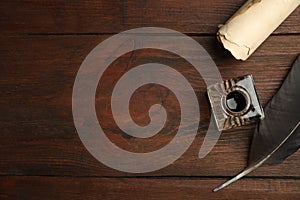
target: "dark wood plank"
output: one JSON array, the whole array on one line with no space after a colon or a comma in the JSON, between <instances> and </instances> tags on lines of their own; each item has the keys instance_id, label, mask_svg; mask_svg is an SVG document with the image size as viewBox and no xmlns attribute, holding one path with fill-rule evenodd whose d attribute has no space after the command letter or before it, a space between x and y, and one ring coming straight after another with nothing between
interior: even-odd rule
<instances>
[{"instance_id":1,"label":"dark wood plank","mask_svg":"<svg viewBox=\"0 0 300 200\"><path fill-rule=\"evenodd\" d=\"M181 199L205 199L209 200L224 199L283 199L298 199L300 193L299 189L300 185L300 180L272 179L244 179L234 184L223 190L216 193L212 193L211 189L225 180L223 179L204 179L192 178L188 179L184 178L161 178L157 179L147 178L82 178L68 178L46 177L0 177L0 196L2 200L11 199L92 199Z\"/></svg>"},{"instance_id":2,"label":"dark wood plank","mask_svg":"<svg viewBox=\"0 0 300 200\"><path fill-rule=\"evenodd\" d=\"M153 26L169 28L185 33L202 34L215 34L217 30L217 26L225 22L245 1L243 0L214 0L216 1L206 0L191 1L173 0L141 1L129 0L125 1L121 0L115 1L106 0L96 1L98 0L71 1L55 0L51 1L29 0L25 1L21 0L2 0L0 3L0 25L2 34L23 34L32 33L53 34L62 33L67 34L71 33L75 34L82 33L117 33L128 29L147 26ZM300 7L275 31L276 34L293 33L300 33Z\"/></svg>"},{"instance_id":3,"label":"dark wood plank","mask_svg":"<svg viewBox=\"0 0 300 200\"><path fill-rule=\"evenodd\" d=\"M1 147L0 156L0 175L10 174L19 175L92 176L132 176L132 174L123 173L110 169L93 158L83 146L78 136L73 122L71 104L72 89L75 77L81 63L90 50L108 36L13 36L9 37L1 37L0 84L1 97L0 102L0 143ZM143 63L154 62L161 62L177 69L187 78L195 89L200 102L201 120L199 132L193 144L181 158L171 165L159 171L147 174L147 176L233 176L245 167L251 138L253 133L254 125L224 132L212 152L206 158L199 160L198 153L207 128L210 114L209 107L205 94L206 86L200 76L196 74L194 69L185 61L170 53L152 50L136 51L133 55L126 54L112 64L101 82L104 94L108 94L114 83L126 70ZM263 105L274 95L290 68L300 49L299 45L300 41L300 36L271 36L248 61L244 62L237 61L217 43L215 37L210 37L194 37L197 41L205 47L216 63L224 79L251 73L255 79L259 96ZM150 140L142 141L129 137L117 128L113 122L109 106L105 106L105 102L109 102L109 95L98 96L96 106L104 109L99 114L99 120L109 138L118 145L130 151L150 151L163 146L174 137L179 117L176 100L172 94L167 97L168 91L163 88L155 88L150 91L157 95L152 95L149 101L141 101L141 98L149 88L141 89L135 97L136 101L133 107L133 116L142 124L147 122L147 106L160 101L158 90L166 98L164 106L168 108L171 117L168 121L168 128ZM250 176L299 177L300 173L300 153L299 151L282 164L261 167ZM144 110L139 109L144 106Z\"/></svg>"}]
</instances>

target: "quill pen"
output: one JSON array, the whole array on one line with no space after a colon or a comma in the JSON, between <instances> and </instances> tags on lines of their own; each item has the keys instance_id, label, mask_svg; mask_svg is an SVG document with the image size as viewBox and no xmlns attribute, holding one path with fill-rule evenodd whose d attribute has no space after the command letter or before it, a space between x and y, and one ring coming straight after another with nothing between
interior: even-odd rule
<instances>
[{"instance_id":1,"label":"quill pen","mask_svg":"<svg viewBox=\"0 0 300 200\"><path fill-rule=\"evenodd\" d=\"M300 145L300 130L299 126L300 114L300 56L298 56L292 68L278 92L274 96L265 108L265 114L266 118L259 123L254 134L250 153L248 166L245 170L229 181L214 190L217 191L235 181L246 175L264 163L280 163L287 157L299 149Z\"/></svg>"}]
</instances>

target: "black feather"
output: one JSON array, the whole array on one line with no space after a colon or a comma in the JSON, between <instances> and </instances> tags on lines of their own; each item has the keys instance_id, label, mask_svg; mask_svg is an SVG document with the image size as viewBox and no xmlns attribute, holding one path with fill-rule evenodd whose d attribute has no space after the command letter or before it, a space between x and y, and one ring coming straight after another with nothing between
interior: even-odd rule
<instances>
[{"instance_id":1,"label":"black feather","mask_svg":"<svg viewBox=\"0 0 300 200\"><path fill-rule=\"evenodd\" d=\"M248 167L236 176L213 190L215 192L238 180L251 172L260 166L265 163L279 163L299 149L300 145L300 55L299 55L292 68L280 89L268 104L265 109L265 119L259 123L255 131L251 147Z\"/></svg>"},{"instance_id":2,"label":"black feather","mask_svg":"<svg viewBox=\"0 0 300 200\"><path fill-rule=\"evenodd\" d=\"M266 118L260 122L255 131L252 143L251 148L249 159L249 165L256 162L265 156L283 141L290 132L296 125L300 120L300 55L298 57L292 68L280 89L277 93L268 104L264 110ZM299 149L300 145L300 128L298 128L292 136L264 163L280 163L287 157L292 154Z\"/></svg>"}]
</instances>

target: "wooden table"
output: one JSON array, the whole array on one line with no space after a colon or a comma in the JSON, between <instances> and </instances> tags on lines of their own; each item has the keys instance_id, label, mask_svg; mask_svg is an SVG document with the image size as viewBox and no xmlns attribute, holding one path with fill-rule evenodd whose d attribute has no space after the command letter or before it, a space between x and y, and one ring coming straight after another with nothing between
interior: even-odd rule
<instances>
[{"instance_id":1,"label":"wooden table","mask_svg":"<svg viewBox=\"0 0 300 200\"><path fill-rule=\"evenodd\" d=\"M215 36L218 24L224 23L244 2L244 0L205 0L183 1L177 0L135 1L129 0L75 1L1 0L0 5L1 48L0 71L0 199L300 199L300 151L289 157L284 163L276 165L264 165L243 179L225 189L215 193L210 192L213 188L244 169L247 164L248 153L255 124L223 132L218 142L209 155L202 159L198 158L199 150L207 130L211 113L206 96L206 85L190 64L181 58L169 52L152 49L135 51L124 55L113 62L102 78L98 86L96 98L96 108L99 122L110 140L127 151L140 152L148 152L163 147L175 136L180 118L178 102L173 93L162 87L156 85L144 86L134 93L131 104L131 115L138 124L145 125L149 122L148 111L150 106L160 102L168 111L168 117L165 128L156 136L143 140L131 137L121 131L114 122L111 112L110 95L114 85L121 76L130 69L141 64L152 62L159 62L175 68L187 78L196 91L201 111L201 119L197 135L193 143L180 159L160 170L148 173L136 174L121 172L107 167L93 157L82 144L74 125L72 113L72 89L77 72L83 60L94 47L111 36L125 30L141 27L163 27L176 30L192 37L204 47L213 59L221 73L223 80L246 74L253 74L260 100L263 106L271 99L280 86L300 50L300 8L296 9L288 18L263 44L246 62L235 60L217 41Z\"/></svg>"}]
</instances>

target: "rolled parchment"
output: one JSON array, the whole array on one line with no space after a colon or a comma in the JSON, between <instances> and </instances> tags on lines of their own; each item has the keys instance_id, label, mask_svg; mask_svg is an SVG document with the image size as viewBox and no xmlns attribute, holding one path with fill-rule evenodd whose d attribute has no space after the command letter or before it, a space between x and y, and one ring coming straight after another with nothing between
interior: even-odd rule
<instances>
[{"instance_id":1,"label":"rolled parchment","mask_svg":"<svg viewBox=\"0 0 300 200\"><path fill-rule=\"evenodd\" d=\"M218 40L223 44L225 48L229 50L236 59L242 60L246 60L262 43L300 4L300 0L249 0L223 25L219 25L220 28L217 34Z\"/></svg>"}]
</instances>

